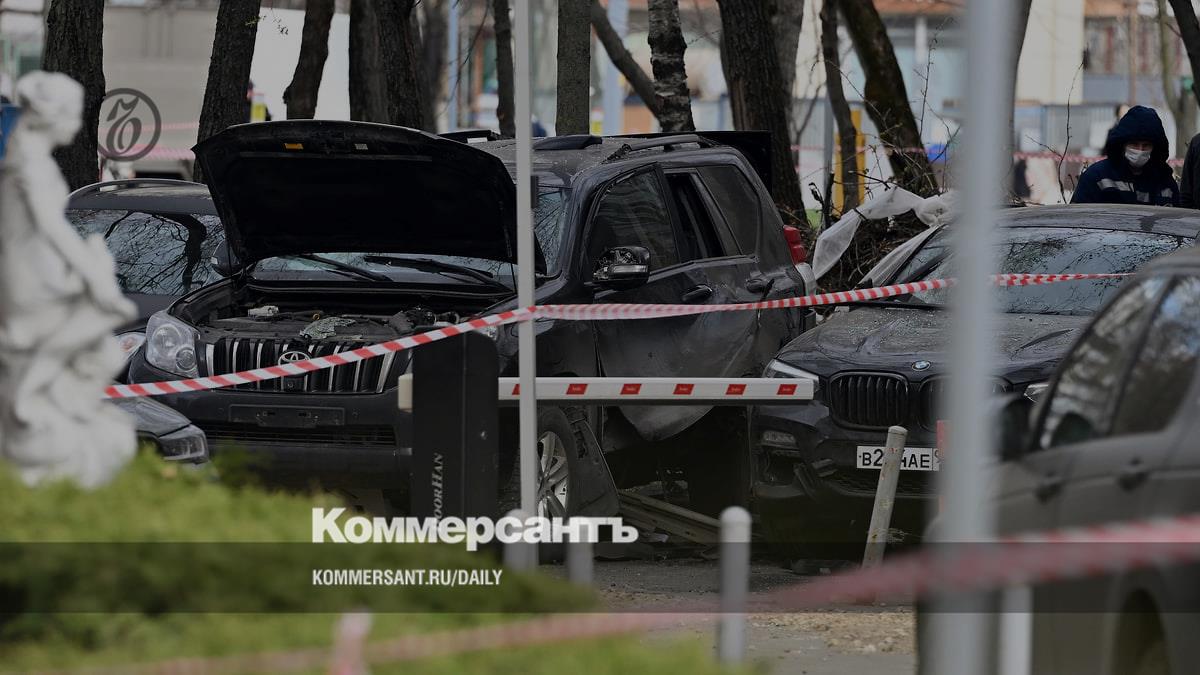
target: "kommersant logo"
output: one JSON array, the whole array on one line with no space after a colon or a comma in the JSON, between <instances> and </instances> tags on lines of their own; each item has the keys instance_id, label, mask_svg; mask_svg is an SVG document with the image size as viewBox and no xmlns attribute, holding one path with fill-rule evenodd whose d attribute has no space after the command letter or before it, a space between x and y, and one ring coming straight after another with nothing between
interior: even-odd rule
<instances>
[{"instance_id":1,"label":"kommersant logo","mask_svg":"<svg viewBox=\"0 0 1200 675\"><path fill-rule=\"evenodd\" d=\"M523 519L511 516L494 519L486 517L447 518L381 517L354 516L341 521L346 509L341 507L330 509L312 508L312 543L426 543L465 544L468 551L476 551L480 545L498 541L504 544L524 542L532 544L555 543L600 542L601 527L611 527L611 541L618 543L633 543L637 537L637 529L617 517L581 517L561 518L531 517Z\"/></svg>"}]
</instances>

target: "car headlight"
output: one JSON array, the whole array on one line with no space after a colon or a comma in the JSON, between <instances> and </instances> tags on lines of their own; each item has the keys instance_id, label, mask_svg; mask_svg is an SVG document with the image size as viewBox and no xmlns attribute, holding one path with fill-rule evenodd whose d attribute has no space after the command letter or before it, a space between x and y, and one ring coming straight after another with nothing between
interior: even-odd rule
<instances>
[{"instance_id":1,"label":"car headlight","mask_svg":"<svg viewBox=\"0 0 1200 675\"><path fill-rule=\"evenodd\" d=\"M1045 393L1049 386L1049 382L1030 383L1024 390L1024 396L1032 401L1038 401L1041 396Z\"/></svg>"},{"instance_id":2,"label":"car headlight","mask_svg":"<svg viewBox=\"0 0 1200 675\"><path fill-rule=\"evenodd\" d=\"M819 388L819 376L796 367L792 366L777 359L774 359L768 363L763 377L772 378L791 378L806 379L813 382L814 392Z\"/></svg>"},{"instance_id":3,"label":"car headlight","mask_svg":"<svg viewBox=\"0 0 1200 675\"><path fill-rule=\"evenodd\" d=\"M146 339L146 360L150 365L185 378L198 377L198 362L195 346L198 339L198 332L190 326L169 315L163 310L151 316L147 324Z\"/></svg>"},{"instance_id":4,"label":"car headlight","mask_svg":"<svg viewBox=\"0 0 1200 675\"><path fill-rule=\"evenodd\" d=\"M132 331L117 335L118 344L124 354L127 361L146 341L145 333L138 331Z\"/></svg>"}]
</instances>

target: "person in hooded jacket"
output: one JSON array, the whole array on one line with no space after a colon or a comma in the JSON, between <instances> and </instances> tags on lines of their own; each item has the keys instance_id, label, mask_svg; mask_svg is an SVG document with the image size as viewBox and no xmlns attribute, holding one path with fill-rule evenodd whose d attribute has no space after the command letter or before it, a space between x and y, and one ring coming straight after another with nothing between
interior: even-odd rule
<instances>
[{"instance_id":1,"label":"person in hooded jacket","mask_svg":"<svg viewBox=\"0 0 1200 675\"><path fill-rule=\"evenodd\" d=\"M1175 206L1179 203L1179 189L1168 162L1169 144L1161 119L1153 109L1142 106L1133 106L1109 132L1104 149L1105 158L1090 166L1080 177L1071 203L1086 203L1144 204L1148 205Z\"/></svg>"}]
</instances>

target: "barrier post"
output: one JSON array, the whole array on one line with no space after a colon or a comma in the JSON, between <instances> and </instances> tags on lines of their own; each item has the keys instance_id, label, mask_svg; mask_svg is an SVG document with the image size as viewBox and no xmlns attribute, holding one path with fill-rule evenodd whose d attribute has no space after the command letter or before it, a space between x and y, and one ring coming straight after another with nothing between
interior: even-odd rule
<instances>
[{"instance_id":1,"label":"barrier post","mask_svg":"<svg viewBox=\"0 0 1200 675\"><path fill-rule=\"evenodd\" d=\"M411 516L436 518L479 516L494 517L498 510L498 407L494 384L498 376L498 358L494 341L477 333L468 333L422 345L413 355L412 406Z\"/></svg>"},{"instance_id":2,"label":"barrier post","mask_svg":"<svg viewBox=\"0 0 1200 675\"><path fill-rule=\"evenodd\" d=\"M536 567L537 545L518 540L512 543L504 543L503 558L504 567L512 570L529 571ZM525 522L529 515L521 509L513 509L504 516L518 519L522 525L512 528L512 533L523 535L525 530Z\"/></svg>"},{"instance_id":3,"label":"barrier post","mask_svg":"<svg viewBox=\"0 0 1200 675\"><path fill-rule=\"evenodd\" d=\"M717 648L718 662L726 664L740 663L744 660L746 651L746 619L745 614L748 597L750 562L751 517L745 508L732 506L725 509L720 515L720 568L721 572L720 599L720 615L718 625Z\"/></svg>"},{"instance_id":4,"label":"barrier post","mask_svg":"<svg viewBox=\"0 0 1200 675\"><path fill-rule=\"evenodd\" d=\"M335 624L333 652L328 671L330 675L368 675L364 653L365 646L372 623L372 615L367 612L344 613Z\"/></svg>"},{"instance_id":5,"label":"barrier post","mask_svg":"<svg viewBox=\"0 0 1200 675\"><path fill-rule=\"evenodd\" d=\"M881 563L888 540L888 536L907 435L907 430L900 426L891 426L888 432L884 453L883 464L880 471L864 556L863 563L864 568L877 566Z\"/></svg>"},{"instance_id":6,"label":"barrier post","mask_svg":"<svg viewBox=\"0 0 1200 675\"><path fill-rule=\"evenodd\" d=\"M587 541L571 542L566 542L566 562L568 579L571 583L582 586L592 586L594 573L594 560L592 543Z\"/></svg>"}]
</instances>

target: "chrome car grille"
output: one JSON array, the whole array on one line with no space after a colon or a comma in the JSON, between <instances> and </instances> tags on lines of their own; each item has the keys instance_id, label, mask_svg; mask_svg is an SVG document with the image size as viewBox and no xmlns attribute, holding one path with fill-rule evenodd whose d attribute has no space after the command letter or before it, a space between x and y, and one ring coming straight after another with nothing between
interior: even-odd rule
<instances>
[{"instance_id":1,"label":"chrome car grille","mask_svg":"<svg viewBox=\"0 0 1200 675\"><path fill-rule=\"evenodd\" d=\"M831 378L828 389L827 404L836 420L847 425L861 427L885 427L904 423L909 419L910 407L908 382L902 376L885 373L842 373Z\"/></svg>"},{"instance_id":2,"label":"chrome car grille","mask_svg":"<svg viewBox=\"0 0 1200 675\"><path fill-rule=\"evenodd\" d=\"M355 363L317 371L305 375L281 378L237 386L233 389L287 393L321 393L344 394L381 393L396 382L398 377L408 365L409 357L408 352L397 352ZM311 342L247 338L221 338L216 343L205 345L206 375L217 375L278 365L283 355L292 352L300 352L310 357L327 356L365 346L371 343L343 341Z\"/></svg>"}]
</instances>

